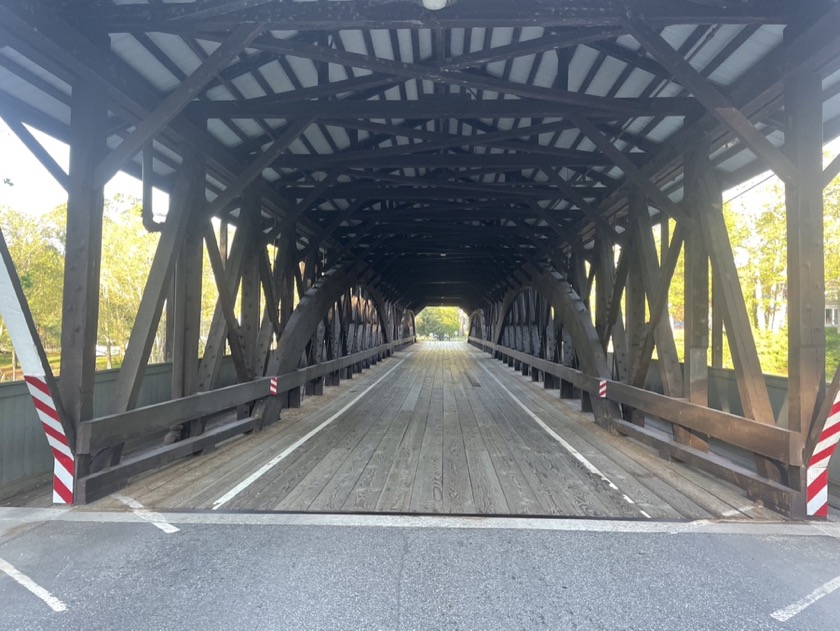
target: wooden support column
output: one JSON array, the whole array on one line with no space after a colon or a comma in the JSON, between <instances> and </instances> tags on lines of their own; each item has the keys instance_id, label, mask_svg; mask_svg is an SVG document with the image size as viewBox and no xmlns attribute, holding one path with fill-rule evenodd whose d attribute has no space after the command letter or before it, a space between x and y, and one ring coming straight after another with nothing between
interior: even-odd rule
<instances>
[{"instance_id":1,"label":"wooden support column","mask_svg":"<svg viewBox=\"0 0 840 631\"><path fill-rule=\"evenodd\" d=\"M179 398L195 394L198 389L198 353L200 332L203 254L202 230L188 230L179 248L174 277L174 297L172 398Z\"/></svg>"},{"instance_id":2,"label":"wooden support column","mask_svg":"<svg viewBox=\"0 0 840 631\"><path fill-rule=\"evenodd\" d=\"M685 336L684 349L685 395L690 402L708 406L708 369L710 292L709 287L709 260L696 214L701 211L689 212L689 224L685 244L684 290L685 294ZM685 199L694 209L710 206L719 192L710 187L715 183L703 173L701 152L706 151L706 147L700 147L685 156Z\"/></svg>"},{"instance_id":3,"label":"wooden support column","mask_svg":"<svg viewBox=\"0 0 840 631\"><path fill-rule=\"evenodd\" d=\"M705 247L710 257L713 272L714 310L720 310L735 368L735 374L745 417L774 426L775 421L764 376L762 372L729 238L722 211L723 204L720 189L706 151L697 150L692 159L694 178L702 178L704 190L709 196L709 203L695 210ZM760 456L756 456L756 465L758 473L771 479L786 482L791 471L784 472L776 463Z\"/></svg>"},{"instance_id":4,"label":"wooden support column","mask_svg":"<svg viewBox=\"0 0 840 631\"><path fill-rule=\"evenodd\" d=\"M613 343L614 363L620 380L625 380L629 374L631 366L627 351L627 341L620 303L622 288L617 286L615 263L612 243L608 240L608 236L602 232L597 240L598 270L598 303L602 321L601 339L606 353L611 336ZM626 272L621 280L623 284L626 280Z\"/></svg>"},{"instance_id":5,"label":"wooden support column","mask_svg":"<svg viewBox=\"0 0 840 631\"><path fill-rule=\"evenodd\" d=\"M714 308L720 310L726 329L745 417L773 424L774 419L752 332L732 250L722 211L722 202L719 185L708 185L707 192L715 192L712 204L696 209L705 246L709 254L713 271ZM695 156L695 172L715 182L712 167L707 157L698 152Z\"/></svg>"},{"instance_id":6,"label":"wooden support column","mask_svg":"<svg viewBox=\"0 0 840 631\"><path fill-rule=\"evenodd\" d=\"M788 429L807 434L825 390L825 295L823 218L822 127L822 82L818 73L798 72L790 75L785 84L785 154L798 166L799 178L786 181L788 300L789 375L788 384ZM797 26L786 27L785 41L793 40L802 30Z\"/></svg>"},{"instance_id":7,"label":"wooden support column","mask_svg":"<svg viewBox=\"0 0 840 631\"><path fill-rule=\"evenodd\" d=\"M60 376L59 386L67 418L76 428L81 421L93 418L93 394L99 307L103 198L103 183L96 185L94 175L95 167L104 155L108 99L107 91L100 82L80 78L72 87L70 134L70 170L69 174L61 343Z\"/></svg>"},{"instance_id":8,"label":"wooden support column","mask_svg":"<svg viewBox=\"0 0 840 631\"><path fill-rule=\"evenodd\" d=\"M225 342L228 338L228 331L229 327L222 301L223 285L220 289L220 299L217 303L212 319L205 348L205 352L199 367L199 390L203 392L214 388L224 354ZM249 223L246 222L237 229L235 234L228 263L225 267L226 283L226 294L231 297L237 294L241 278L243 263L249 251L253 251L254 243L254 236ZM237 372L238 379L247 379L247 371L243 371L244 365L239 365Z\"/></svg>"},{"instance_id":9,"label":"wooden support column","mask_svg":"<svg viewBox=\"0 0 840 631\"><path fill-rule=\"evenodd\" d=\"M111 409L115 413L126 411L135 407L165 299L167 302L167 347L169 360L174 355L175 333L175 287L172 281L174 268L191 218L205 198L205 165L197 156L187 154L177 175L166 218L147 280L121 368L117 380Z\"/></svg>"},{"instance_id":10,"label":"wooden support column","mask_svg":"<svg viewBox=\"0 0 840 631\"><path fill-rule=\"evenodd\" d=\"M198 390L199 347L201 323L201 306L203 275L203 259L204 249L200 224L192 223L192 229L187 231L179 248L174 274L173 338L173 355L171 385L171 396L173 399L194 395ZM202 419L195 419L181 426L180 438L186 438L203 433L206 422ZM199 213L195 213L191 219L194 223ZM167 441L178 437L170 434ZM203 199L204 191L197 189ZM201 208L197 202L194 207Z\"/></svg>"},{"instance_id":11,"label":"wooden support column","mask_svg":"<svg viewBox=\"0 0 840 631\"><path fill-rule=\"evenodd\" d=\"M711 342L712 347L711 354L711 367L720 369L723 368L723 334L724 332L722 311L719 282L713 274L712 279L712 318L711 333L712 337Z\"/></svg>"},{"instance_id":12,"label":"wooden support column","mask_svg":"<svg viewBox=\"0 0 840 631\"><path fill-rule=\"evenodd\" d=\"M628 360L631 367L635 367L641 363L645 336L646 308L646 297L641 275L641 268L640 258L635 251L635 244L628 244L627 247L631 248L633 254L628 261L628 271L627 275L625 300L627 323L626 331ZM623 415L626 420L641 426L645 424L644 415L638 411L623 405ZM635 371L631 370L625 382L631 382Z\"/></svg>"},{"instance_id":13,"label":"wooden support column","mask_svg":"<svg viewBox=\"0 0 840 631\"><path fill-rule=\"evenodd\" d=\"M631 207L634 215L635 241L640 265L641 279L648 302L650 321L643 345L642 352L634 369L633 385L642 388L653 348L657 349L659 357L659 368L665 392L668 396L683 396L682 374L678 363L672 329L669 321L667 295L681 243L677 235L671 247L666 243L661 244L663 266L659 266L647 202L640 192L631 201Z\"/></svg>"},{"instance_id":14,"label":"wooden support column","mask_svg":"<svg viewBox=\"0 0 840 631\"><path fill-rule=\"evenodd\" d=\"M673 271L668 265L677 256L673 249L681 247L679 243L675 243L672 249L667 243L667 231L662 234L666 241L661 243L662 261L662 268L658 265L652 228L646 201L641 196L637 196L633 205L636 230L635 238L641 263L642 280L647 296L651 316L650 329L647 333L648 338L653 337L658 354L658 367L665 395L673 397L683 397L684 385L676 351L673 333L668 315L667 296ZM708 449L706 442L689 430L674 424L673 429L675 441L704 450ZM651 348L650 339L645 345L639 366L644 369L635 374L636 381L634 385L641 387L638 380L643 379L649 356L647 350Z\"/></svg>"},{"instance_id":15,"label":"wooden support column","mask_svg":"<svg viewBox=\"0 0 840 631\"><path fill-rule=\"evenodd\" d=\"M243 265L240 304L240 322L239 333L245 361L249 375L253 378L261 372L261 366L258 366L257 349L257 342L260 325L260 254L255 248L251 247L246 254ZM261 200L259 194L250 186L245 192L242 210L240 216L240 221L247 221L252 224L251 233L256 235L259 224Z\"/></svg>"},{"instance_id":16,"label":"wooden support column","mask_svg":"<svg viewBox=\"0 0 840 631\"><path fill-rule=\"evenodd\" d=\"M255 366L254 377L264 376L266 364L275 337L279 338L282 331L280 320L279 304L280 288L279 274L281 265L281 255L278 249L276 254L273 271L270 265L268 251L264 247L259 253L259 273L265 299L265 306L257 338Z\"/></svg>"}]
</instances>

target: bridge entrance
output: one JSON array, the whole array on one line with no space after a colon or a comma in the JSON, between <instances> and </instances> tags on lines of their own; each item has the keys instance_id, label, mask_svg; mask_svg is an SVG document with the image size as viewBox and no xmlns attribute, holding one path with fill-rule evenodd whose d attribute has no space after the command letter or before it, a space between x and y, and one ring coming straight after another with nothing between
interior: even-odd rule
<instances>
[{"instance_id":1,"label":"bridge entrance","mask_svg":"<svg viewBox=\"0 0 840 631\"><path fill-rule=\"evenodd\" d=\"M85 505L159 474L183 482L182 503L200 496L201 505L316 508L461 512L620 515L694 512L719 515L751 505L733 501L714 509L676 487L693 475L713 475L786 516L827 518L832 456L840 436L840 372L826 366L824 191L840 172L840 157L823 163L823 143L840 134L840 7L837 2L601 0L490 0L317 2L245 0L50 2L0 0L0 117L67 193L66 221L58 232L64 263L56 340L61 375L55 379L13 259L1 240L0 306L24 365L31 426L38 427L56 502ZM756 342L753 298L744 290L723 210L723 191L769 169L780 178L785 221L773 302L786 297L784 340L789 371L781 401L772 400ZM143 261L147 275L122 336L122 365L110 376L97 375L96 355L105 319L101 315L103 249L123 246L102 242L105 184L122 169L143 179L136 221L158 237L154 254ZM414 314L433 305L456 305L469 315L471 346L416 347ZM708 386L728 347L732 360L732 392L724 407ZM629 455L631 448L691 465L695 474L670 475ZM38 129L70 145L69 170L47 152L30 130ZM647 505L638 482L673 480L671 500L647 486ZM383 379L361 398L355 380L366 368ZM225 484L197 490L209 465L224 470ZM305 418L297 410L341 383L354 386L314 406ZM680 317L672 318L670 295L681 286ZM647 447L617 447L615 435L627 436ZM154 188L170 194L167 208L154 204ZM216 300L205 311L202 291L211 283ZM152 348L160 349L163 366L151 365ZM528 385L492 357L532 379ZM573 420L590 413L598 429ZM254 447L252 457L236 455L245 443Z\"/></svg>"},{"instance_id":2,"label":"bridge entrance","mask_svg":"<svg viewBox=\"0 0 840 631\"><path fill-rule=\"evenodd\" d=\"M121 509L126 496L148 508L163 511L196 510L547 516L647 519L776 519L780 516L747 499L738 489L675 461L666 461L653 451L620 438L596 426L575 400L559 400L559 395L464 342L429 342L417 343L358 376L349 387L328 390L324 397L304 398L300 408L284 412L283 424L221 445L212 455L183 461L129 483L119 494L89 504L90 510Z\"/></svg>"}]
</instances>

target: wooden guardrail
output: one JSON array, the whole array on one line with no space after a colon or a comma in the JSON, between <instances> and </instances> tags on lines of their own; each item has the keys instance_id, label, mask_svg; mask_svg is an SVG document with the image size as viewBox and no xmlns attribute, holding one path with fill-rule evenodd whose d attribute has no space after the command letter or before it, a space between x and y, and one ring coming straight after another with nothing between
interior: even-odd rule
<instances>
[{"instance_id":1,"label":"wooden guardrail","mask_svg":"<svg viewBox=\"0 0 840 631\"><path fill-rule=\"evenodd\" d=\"M787 465L798 467L803 465L803 440L801 435L790 430L656 393L615 381L597 378L572 368L478 338L469 337L470 343L503 359L511 358L523 364L566 381L598 398L601 381L606 381L606 399L639 410L680 426L696 431L756 454L771 458ZM786 513L791 513L796 493L793 489L765 478L716 454L702 451L672 440L667 440L654 430L630 423L620 418L611 418L610 423L613 430L636 439L689 464L712 473L762 497L766 503Z\"/></svg>"},{"instance_id":2,"label":"wooden guardrail","mask_svg":"<svg viewBox=\"0 0 840 631\"><path fill-rule=\"evenodd\" d=\"M222 414L268 397L271 378L267 377L252 381L197 394L87 421L80 424L77 434L76 450L77 458L88 458L102 451L196 419ZM76 502L87 503L117 489L129 478L186 456L209 449L221 442L237 435L257 429L273 421L252 416L244 419L232 419L195 436L167 445L157 446L122 459L119 463L96 472L80 475L76 481ZM278 376L277 396L372 358L378 358L415 342L411 336L343 357L303 368Z\"/></svg>"}]
</instances>

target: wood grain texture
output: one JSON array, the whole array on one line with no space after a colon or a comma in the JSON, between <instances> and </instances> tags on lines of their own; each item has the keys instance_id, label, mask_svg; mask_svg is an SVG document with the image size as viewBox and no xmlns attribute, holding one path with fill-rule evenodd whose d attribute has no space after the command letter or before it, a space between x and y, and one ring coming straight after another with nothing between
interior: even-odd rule
<instances>
[{"instance_id":1,"label":"wood grain texture","mask_svg":"<svg viewBox=\"0 0 840 631\"><path fill-rule=\"evenodd\" d=\"M421 343L396 354L405 362L315 436L293 452L224 507L231 510L263 510L528 515L639 518L642 510L656 519L694 518L765 519L779 516L754 505L737 488L676 462L665 462L651 449L603 431L591 418L560 399L558 391L549 389L464 343ZM285 411L281 422L259 433L229 441L211 455L182 462L137 480L124 491L151 508L208 509L214 501L291 445L337 413L395 365L393 359L359 373L350 386L326 388L324 396L305 397L301 408ZM517 403L521 403L619 488L619 492L588 470ZM104 499L92 507L108 508L114 500ZM637 505L629 504L622 494L631 497Z\"/></svg>"}]
</instances>

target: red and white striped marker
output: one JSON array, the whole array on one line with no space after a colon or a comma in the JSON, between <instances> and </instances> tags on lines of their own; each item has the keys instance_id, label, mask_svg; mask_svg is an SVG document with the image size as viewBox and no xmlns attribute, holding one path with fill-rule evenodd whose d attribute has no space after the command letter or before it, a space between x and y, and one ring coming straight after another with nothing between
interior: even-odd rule
<instances>
[{"instance_id":1,"label":"red and white striped marker","mask_svg":"<svg viewBox=\"0 0 840 631\"><path fill-rule=\"evenodd\" d=\"M828 465L840 438L840 392L838 392L808 466L806 495L807 505L807 515L820 518L828 518Z\"/></svg>"},{"instance_id":2,"label":"red and white striped marker","mask_svg":"<svg viewBox=\"0 0 840 631\"><path fill-rule=\"evenodd\" d=\"M53 503L71 504L73 500L73 485L75 464L73 455L66 435L62 426L51 394L43 376L25 375L25 380L54 458Z\"/></svg>"},{"instance_id":3,"label":"red and white striped marker","mask_svg":"<svg viewBox=\"0 0 840 631\"><path fill-rule=\"evenodd\" d=\"M599 395L597 395L601 398L606 398L607 394L607 381L605 380L601 380L599 386Z\"/></svg>"},{"instance_id":4,"label":"red and white striped marker","mask_svg":"<svg viewBox=\"0 0 840 631\"><path fill-rule=\"evenodd\" d=\"M271 396L277 396L278 390L278 379L275 377L271 377L269 385L269 391Z\"/></svg>"},{"instance_id":5,"label":"red and white striped marker","mask_svg":"<svg viewBox=\"0 0 840 631\"><path fill-rule=\"evenodd\" d=\"M3 319L23 370L25 380L54 459L53 502L63 504L72 504L74 499L74 475L75 467L73 447L69 442L56 403L48 385L55 382L45 376L51 372L44 353L12 260L4 238L0 232L0 315Z\"/></svg>"}]
</instances>

